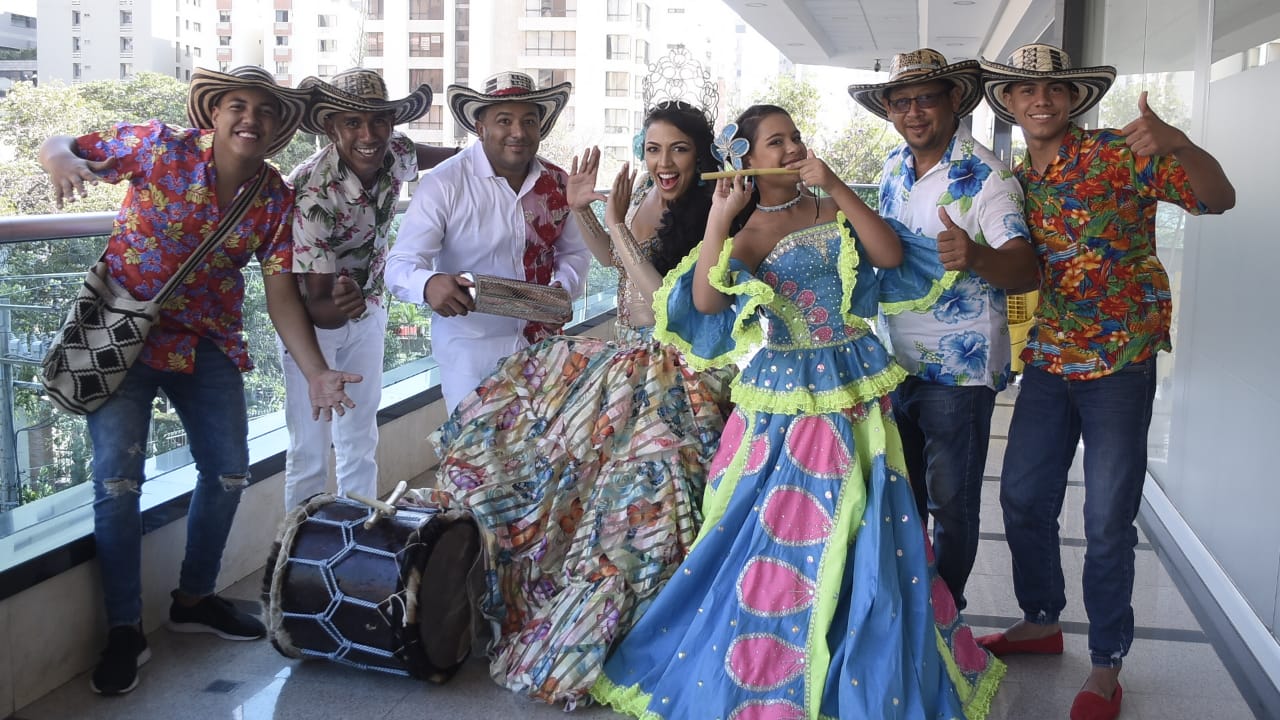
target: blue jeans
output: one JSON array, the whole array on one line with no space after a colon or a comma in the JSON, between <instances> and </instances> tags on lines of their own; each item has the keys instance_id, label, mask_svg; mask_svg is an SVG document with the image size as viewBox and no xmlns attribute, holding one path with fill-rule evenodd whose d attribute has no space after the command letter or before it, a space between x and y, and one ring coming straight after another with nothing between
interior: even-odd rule
<instances>
[{"instance_id":1,"label":"blue jeans","mask_svg":"<svg viewBox=\"0 0 1280 720\"><path fill-rule=\"evenodd\" d=\"M1084 528L1087 544L1082 579L1084 603L1090 624L1089 643L1093 666L1120 667L1133 639L1134 620L1131 602L1135 568L1136 520L1147 470L1147 439L1156 385L1156 366L1154 357L1095 380L1071 381L1032 366L1025 369L1013 415L1001 483L1001 501L1007 539L1011 551L1015 594L1028 623L1056 624L1066 603L1059 543L1059 518L1077 443L1083 436L1085 485Z\"/></svg>"},{"instance_id":2,"label":"blue jeans","mask_svg":"<svg viewBox=\"0 0 1280 720\"><path fill-rule=\"evenodd\" d=\"M922 519L931 514L934 524L933 541L938 573L950 589L958 609L965 609L964 589L974 564L978 546L982 486L990 434L990 426L996 392L986 386L945 386L910 376L890 395L919 515Z\"/></svg>"},{"instance_id":3,"label":"blue jeans","mask_svg":"<svg viewBox=\"0 0 1280 720\"><path fill-rule=\"evenodd\" d=\"M158 371L138 362L132 366L117 393L86 419L93 447L93 466L95 537L109 627L137 624L141 618L141 523L140 498L153 403L158 391L162 389L180 416L199 475L187 515L187 540L178 589L193 596L209 595L215 589L221 558L242 491L248 481L247 414L240 371L215 345L202 339L197 348L194 374Z\"/></svg>"}]
</instances>

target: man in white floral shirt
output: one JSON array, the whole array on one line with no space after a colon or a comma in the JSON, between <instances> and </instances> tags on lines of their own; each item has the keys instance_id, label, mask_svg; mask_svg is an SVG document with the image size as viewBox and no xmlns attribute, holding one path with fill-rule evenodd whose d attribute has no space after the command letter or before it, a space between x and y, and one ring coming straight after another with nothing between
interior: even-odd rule
<instances>
[{"instance_id":1,"label":"man in white floral shirt","mask_svg":"<svg viewBox=\"0 0 1280 720\"><path fill-rule=\"evenodd\" d=\"M995 396L1009 381L1011 356L1005 289L1031 289L1038 283L1038 265L1023 215L1023 193L1012 173L959 122L981 101L980 69L976 60L949 64L942 55L928 48L894 56L887 83L850 86L849 91L862 106L891 122L906 142L887 158L880 182L879 213L926 237L936 238L939 261L946 271L934 301L916 306L882 302L882 319L896 360L911 374L891 396L920 515L932 514L938 573L947 584L959 610L965 607L964 590L978 548L980 499Z\"/></svg>"},{"instance_id":2,"label":"man in white floral shirt","mask_svg":"<svg viewBox=\"0 0 1280 720\"><path fill-rule=\"evenodd\" d=\"M289 177L298 197L293 225L293 272L298 276L323 354L330 363L340 360L363 375L355 407L330 425L310 422L304 379L287 351L281 346L286 392L286 419L290 438L286 464L285 497L286 510L325 488L330 465L330 444L334 447L338 493L377 497L377 413L380 401L387 313L383 277L389 229L403 182L416 179L418 171L456 153L456 149L418 145L392 127L419 118L430 109L432 90L425 84L402 100L390 101L382 77L372 70L357 68L335 75L328 84L314 77L305 79L298 88L310 92L310 103L301 125L305 131L328 137L332 142L299 165Z\"/></svg>"}]
</instances>

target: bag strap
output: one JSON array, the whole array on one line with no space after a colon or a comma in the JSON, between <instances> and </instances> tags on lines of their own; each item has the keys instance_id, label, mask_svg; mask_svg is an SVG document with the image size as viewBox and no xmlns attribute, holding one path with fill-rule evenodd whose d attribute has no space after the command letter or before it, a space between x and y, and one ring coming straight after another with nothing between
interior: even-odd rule
<instances>
[{"instance_id":1,"label":"bag strap","mask_svg":"<svg viewBox=\"0 0 1280 720\"><path fill-rule=\"evenodd\" d=\"M252 184L238 195L229 210L220 220L218 226L187 258L151 301L157 305L163 305L190 274L199 263L203 261L210 251L235 229L266 183L268 169L265 162Z\"/></svg>"}]
</instances>

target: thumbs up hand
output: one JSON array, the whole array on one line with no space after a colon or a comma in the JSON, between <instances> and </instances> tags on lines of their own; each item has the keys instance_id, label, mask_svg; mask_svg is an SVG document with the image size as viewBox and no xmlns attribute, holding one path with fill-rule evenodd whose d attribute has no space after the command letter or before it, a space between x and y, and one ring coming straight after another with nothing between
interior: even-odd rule
<instances>
[{"instance_id":1,"label":"thumbs up hand","mask_svg":"<svg viewBox=\"0 0 1280 720\"><path fill-rule=\"evenodd\" d=\"M938 207L938 216L944 227L937 237L937 245L939 257L946 270L955 270L959 271L971 269L976 259L978 248L965 230L954 223L944 207Z\"/></svg>"},{"instance_id":2,"label":"thumbs up hand","mask_svg":"<svg viewBox=\"0 0 1280 720\"><path fill-rule=\"evenodd\" d=\"M1139 116L1119 131L1126 138L1126 143L1134 153L1140 156L1171 155L1189 147L1191 143L1182 131L1164 122L1147 104L1148 92L1143 90L1138 100Z\"/></svg>"}]
</instances>

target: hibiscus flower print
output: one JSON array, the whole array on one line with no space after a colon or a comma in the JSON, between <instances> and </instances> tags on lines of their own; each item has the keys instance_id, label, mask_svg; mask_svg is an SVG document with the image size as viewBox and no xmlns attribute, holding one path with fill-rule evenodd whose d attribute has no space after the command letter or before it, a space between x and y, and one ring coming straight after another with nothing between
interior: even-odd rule
<instances>
[{"instance_id":1,"label":"hibiscus flower print","mask_svg":"<svg viewBox=\"0 0 1280 720\"><path fill-rule=\"evenodd\" d=\"M948 187L948 191L952 198L956 200L975 197L981 190L983 185L991 173L990 167L976 155L970 155L961 160L952 162L949 167L948 176L952 181Z\"/></svg>"},{"instance_id":2,"label":"hibiscus flower print","mask_svg":"<svg viewBox=\"0 0 1280 720\"><path fill-rule=\"evenodd\" d=\"M940 349L946 370L955 376L978 376L983 373L987 364L989 349L987 338L980 333L973 331L945 335L940 342Z\"/></svg>"},{"instance_id":3,"label":"hibiscus flower print","mask_svg":"<svg viewBox=\"0 0 1280 720\"><path fill-rule=\"evenodd\" d=\"M934 315L938 321L948 324L954 324L978 318L985 309L985 291L980 281L970 276L959 280L950 288L943 292L935 306Z\"/></svg>"}]
</instances>

